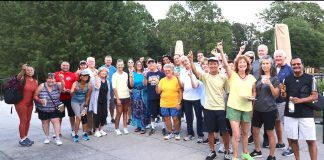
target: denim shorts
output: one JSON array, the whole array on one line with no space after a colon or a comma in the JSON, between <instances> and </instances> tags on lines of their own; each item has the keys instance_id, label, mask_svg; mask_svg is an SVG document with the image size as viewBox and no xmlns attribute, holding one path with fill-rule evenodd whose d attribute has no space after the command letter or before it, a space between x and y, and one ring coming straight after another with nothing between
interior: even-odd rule
<instances>
[{"instance_id":1,"label":"denim shorts","mask_svg":"<svg viewBox=\"0 0 324 160\"><path fill-rule=\"evenodd\" d=\"M176 117L180 115L180 112L175 108L167 108L161 107L161 115L164 117L168 117L173 116L171 117Z\"/></svg>"}]
</instances>

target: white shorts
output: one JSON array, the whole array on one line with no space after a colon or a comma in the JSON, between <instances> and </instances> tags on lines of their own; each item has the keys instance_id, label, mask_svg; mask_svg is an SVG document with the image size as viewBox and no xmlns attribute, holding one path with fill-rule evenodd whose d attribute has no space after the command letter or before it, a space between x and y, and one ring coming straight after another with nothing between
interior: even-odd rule
<instances>
[{"instance_id":1,"label":"white shorts","mask_svg":"<svg viewBox=\"0 0 324 160\"><path fill-rule=\"evenodd\" d=\"M285 115L284 120L284 130L287 136L287 138L295 140L316 140L316 129L315 125L314 118L298 118L286 117Z\"/></svg>"}]
</instances>

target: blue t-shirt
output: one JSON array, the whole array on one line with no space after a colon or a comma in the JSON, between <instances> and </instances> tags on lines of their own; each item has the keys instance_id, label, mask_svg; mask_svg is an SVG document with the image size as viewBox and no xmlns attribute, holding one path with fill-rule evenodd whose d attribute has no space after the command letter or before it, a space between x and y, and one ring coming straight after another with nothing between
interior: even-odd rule
<instances>
[{"instance_id":1,"label":"blue t-shirt","mask_svg":"<svg viewBox=\"0 0 324 160\"><path fill-rule=\"evenodd\" d=\"M107 78L108 82L109 80L110 86L110 91L112 91L112 76L117 70L114 66L110 65L112 66L108 67L105 65L102 66L97 69L99 70L103 67L104 67L109 70L109 74L108 72L109 76Z\"/></svg>"},{"instance_id":2,"label":"blue t-shirt","mask_svg":"<svg viewBox=\"0 0 324 160\"><path fill-rule=\"evenodd\" d=\"M134 80L134 87L132 88L138 89L142 89L143 87L144 75L142 74L138 74L137 72L133 72Z\"/></svg>"},{"instance_id":3,"label":"blue t-shirt","mask_svg":"<svg viewBox=\"0 0 324 160\"><path fill-rule=\"evenodd\" d=\"M161 79L165 77L164 73L160 71L154 72L149 72L151 71L147 72L147 94L148 100L156 100L160 99L160 95L156 93L156 90L155 90L157 82L161 80Z\"/></svg>"}]
</instances>

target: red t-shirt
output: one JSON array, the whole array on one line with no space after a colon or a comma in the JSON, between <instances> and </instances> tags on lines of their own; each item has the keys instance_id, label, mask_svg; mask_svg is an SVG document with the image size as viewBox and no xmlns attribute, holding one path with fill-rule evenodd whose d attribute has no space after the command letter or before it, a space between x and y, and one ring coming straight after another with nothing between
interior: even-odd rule
<instances>
[{"instance_id":1,"label":"red t-shirt","mask_svg":"<svg viewBox=\"0 0 324 160\"><path fill-rule=\"evenodd\" d=\"M72 88L72 84L77 80L75 74L71 72L65 72L65 73L61 71L57 71L59 72L55 72L55 76L56 82L60 82L59 74L63 74L64 75L65 89L70 89ZM70 100L71 98L71 97L70 93L61 93L60 98L62 100Z\"/></svg>"}]
</instances>

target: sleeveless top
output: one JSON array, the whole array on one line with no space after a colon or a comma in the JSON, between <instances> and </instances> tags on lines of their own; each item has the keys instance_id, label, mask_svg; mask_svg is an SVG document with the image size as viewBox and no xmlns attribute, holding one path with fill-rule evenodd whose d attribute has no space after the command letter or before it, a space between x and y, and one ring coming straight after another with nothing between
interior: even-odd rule
<instances>
[{"instance_id":1,"label":"sleeveless top","mask_svg":"<svg viewBox=\"0 0 324 160\"><path fill-rule=\"evenodd\" d=\"M88 83L86 84L83 90L82 89L80 83L77 83L77 89L78 89L73 95L71 101L72 102L82 103L85 102L87 91L88 93Z\"/></svg>"},{"instance_id":2,"label":"sleeveless top","mask_svg":"<svg viewBox=\"0 0 324 160\"><path fill-rule=\"evenodd\" d=\"M46 102L47 100L46 106L39 105L42 107L38 107L38 109L44 112L55 112L56 108L55 106L61 104L60 97L60 90L58 84L54 85L52 91L48 93L51 95L52 99L50 97L47 92L45 87L45 83L43 83L43 86L40 92L39 93L39 98L42 99L46 99ZM52 100L53 98L53 102Z\"/></svg>"}]
</instances>

